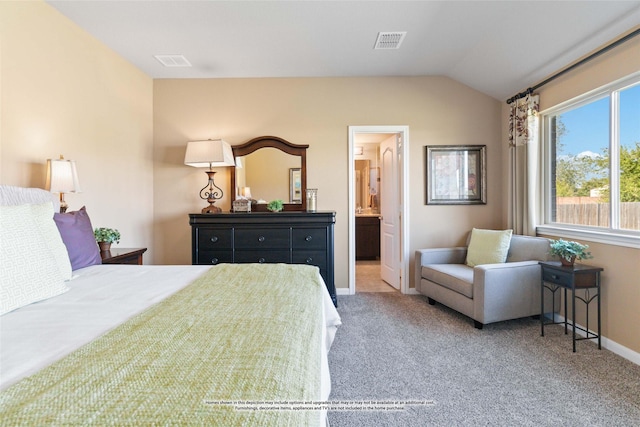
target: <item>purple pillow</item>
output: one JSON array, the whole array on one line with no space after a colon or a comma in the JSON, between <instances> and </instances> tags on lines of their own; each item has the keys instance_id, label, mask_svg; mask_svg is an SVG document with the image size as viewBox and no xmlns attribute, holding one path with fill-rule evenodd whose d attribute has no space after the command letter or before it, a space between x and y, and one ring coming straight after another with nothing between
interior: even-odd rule
<instances>
[{"instance_id":1,"label":"purple pillow","mask_svg":"<svg viewBox=\"0 0 640 427\"><path fill-rule=\"evenodd\" d=\"M92 224L84 206L80 210L64 213L54 213L54 219L68 252L73 271L87 266L102 263L99 248L95 239Z\"/></svg>"}]
</instances>

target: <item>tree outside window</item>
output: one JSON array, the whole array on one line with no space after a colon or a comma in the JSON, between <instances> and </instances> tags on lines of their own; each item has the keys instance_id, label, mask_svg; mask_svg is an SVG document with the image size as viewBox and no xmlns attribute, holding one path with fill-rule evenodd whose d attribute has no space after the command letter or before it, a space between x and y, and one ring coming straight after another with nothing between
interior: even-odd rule
<instances>
[{"instance_id":1,"label":"tree outside window","mask_svg":"<svg viewBox=\"0 0 640 427\"><path fill-rule=\"evenodd\" d=\"M547 199L551 206L549 222L555 223L622 230L640 230L640 82L636 80L630 85L610 90L549 115L544 119L547 126L547 145L551 153L550 184L551 193Z\"/></svg>"}]
</instances>

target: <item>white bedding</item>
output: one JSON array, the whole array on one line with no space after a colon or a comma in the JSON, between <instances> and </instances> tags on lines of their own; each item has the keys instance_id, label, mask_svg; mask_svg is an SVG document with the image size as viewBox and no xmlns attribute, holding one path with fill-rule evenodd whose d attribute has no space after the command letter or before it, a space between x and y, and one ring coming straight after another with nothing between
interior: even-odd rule
<instances>
[{"instance_id":1,"label":"white bedding","mask_svg":"<svg viewBox=\"0 0 640 427\"><path fill-rule=\"evenodd\" d=\"M123 265L95 265L74 272L74 278L67 282L70 291L56 297L20 308L0 317L0 391L56 361L149 307L181 289L211 267L209 266L145 266ZM325 344L322 357L322 396L325 401L329 397L330 387L327 354L333 340L340 318L331 301L329 294L325 292L324 304L325 326L323 334Z\"/></svg>"},{"instance_id":2,"label":"white bedding","mask_svg":"<svg viewBox=\"0 0 640 427\"><path fill-rule=\"evenodd\" d=\"M59 296L23 307L0 317L0 390L52 363L108 331L114 327L186 286L210 267L206 266L144 266L122 265L95 265L75 271L73 279L67 282L70 291Z\"/></svg>"}]
</instances>

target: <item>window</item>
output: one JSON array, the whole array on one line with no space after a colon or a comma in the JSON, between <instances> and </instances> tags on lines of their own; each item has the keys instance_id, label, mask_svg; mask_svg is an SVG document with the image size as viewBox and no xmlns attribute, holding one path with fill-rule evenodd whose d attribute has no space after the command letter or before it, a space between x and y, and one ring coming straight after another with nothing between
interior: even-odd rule
<instances>
[{"instance_id":1,"label":"window","mask_svg":"<svg viewBox=\"0 0 640 427\"><path fill-rule=\"evenodd\" d=\"M640 75L583 96L564 105L545 112L542 117L544 145L547 154L545 196L545 224L578 231L626 235L640 238Z\"/></svg>"}]
</instances>

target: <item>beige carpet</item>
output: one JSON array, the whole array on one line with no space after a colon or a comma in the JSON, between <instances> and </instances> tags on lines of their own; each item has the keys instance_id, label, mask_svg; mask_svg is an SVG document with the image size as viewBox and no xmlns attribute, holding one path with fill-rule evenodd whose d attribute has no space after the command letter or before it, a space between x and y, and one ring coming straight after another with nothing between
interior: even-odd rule
<instances>
[{"instance_id":1,"label":"beige carpet","mask_svg":"<svg viewBox=\"0 0 640 427\"><path fill-rule=\"evenodd\" d=\"M329 362L332 384L330 400L362 403L362 408L357 410L329 410L328 416L331 427L391 427L408 426L431 427L613 427L640 427L640 367L606 349L598 350L595 342L579 341L576 354L572 352L571 335L565 335L562 326L549 326L541 338L539 321L531 318L488 324L482 330L474 329L472 320L440 304L431 307L423 295L403 295L399 293L357 293L338 297L338 308L342 321L329 354ZM408 404L402 410L366 409L371 401L405 402L435 400L435 406Z\"/></svg>"},{"instance_id":2,"label":"beige carpet","mask_svg":"<svg viewBox=\"0 0 640 427\"><path fill-rule=\"evenodd\" d=\"M365 292L399 292L380 278L380 260L373 260L371 261L356 261L356 293Z\"/></svg>"}]
</instances>

